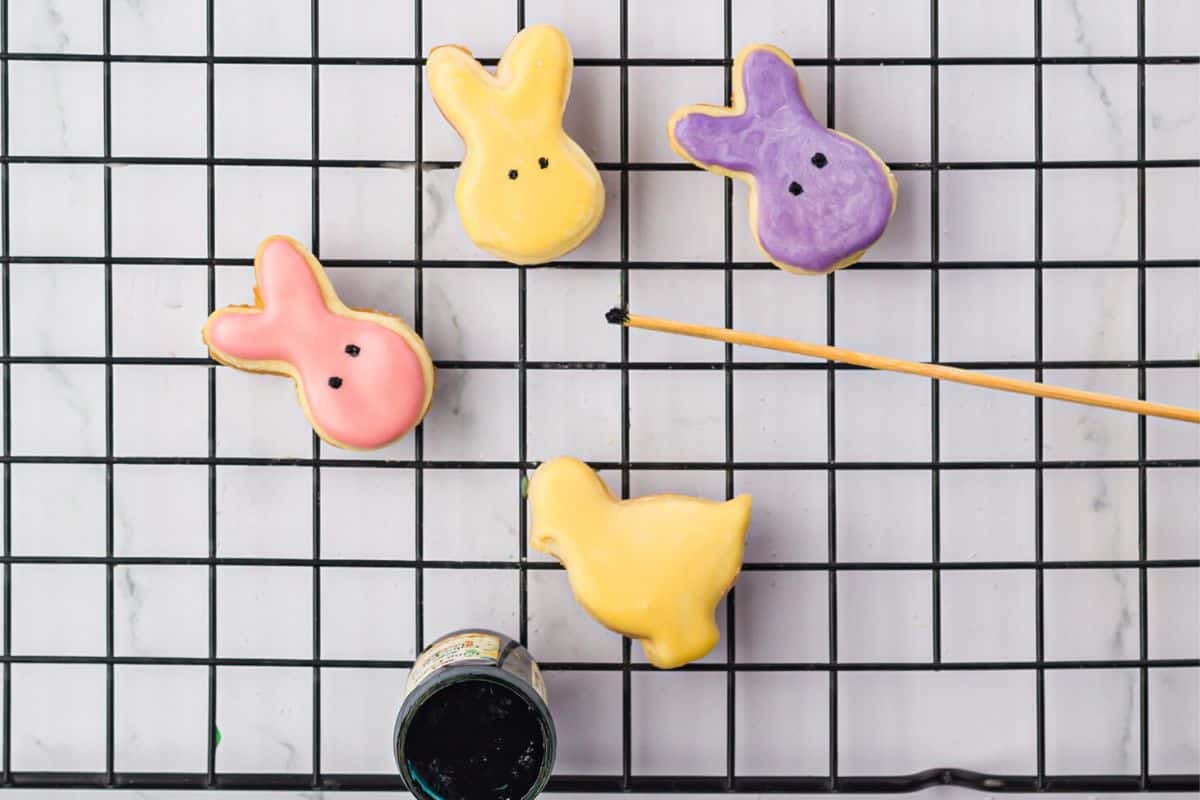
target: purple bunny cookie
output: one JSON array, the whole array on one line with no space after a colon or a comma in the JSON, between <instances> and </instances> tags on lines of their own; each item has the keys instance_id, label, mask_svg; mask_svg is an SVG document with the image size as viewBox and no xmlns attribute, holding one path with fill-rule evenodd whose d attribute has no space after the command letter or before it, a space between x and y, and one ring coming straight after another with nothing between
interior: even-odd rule
<instances>
[{"instance_id":1,"label":"purple bunny cookie","mask_svg":"<svg viewBox=\"0 0 1200 800\"><path fill-rule=\"evenodd\" d=\"M897 184L884 162L869 148L845 134L825 128L813 116L805 103L799 79L790 56L771 45L750 45L735 58L733 107L694 105L678 109L667 124L671 145L680 155L706 170L745 181L749 185L751 227L760 248L776 266L795 273L820 274L854 263L882 235L896 206Z\"/></svg>"}]
</instances>

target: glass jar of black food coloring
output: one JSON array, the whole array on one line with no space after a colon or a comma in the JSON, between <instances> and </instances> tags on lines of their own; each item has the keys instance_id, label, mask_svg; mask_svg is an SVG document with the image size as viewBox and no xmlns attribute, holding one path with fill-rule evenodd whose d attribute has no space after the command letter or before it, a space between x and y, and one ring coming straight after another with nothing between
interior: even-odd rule
<instances>
[{"instance_id":1,"label":"glass jar of black food coloring","mask_svg":"<svg viewBox=\"0 0 1200 800\"><path fill-rule=\"evenodd\" d=\"M450 633L429 646L414 662L394 729L395 756L404 782L418 800L525 800L539 795L549 779L555 757L556 737L540 670L528 650L510 637L483 628Z\"/></svg>"}]
</instances>

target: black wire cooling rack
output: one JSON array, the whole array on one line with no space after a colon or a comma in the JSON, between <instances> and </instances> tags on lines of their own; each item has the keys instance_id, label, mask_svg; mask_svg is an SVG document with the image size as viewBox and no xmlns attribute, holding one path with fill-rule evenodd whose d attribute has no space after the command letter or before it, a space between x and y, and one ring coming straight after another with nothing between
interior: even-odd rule
<instances>
[{"instance_id":1,"label":"black wire cooling rack","mask_svg":"<svg viewBox=\"0 0 1200 800\"><path fill-rule=\"evenodd\" d=\"M507 467L524 474L535 466L527 457L527 373L538 369L600 369L620 372L621 424L620 461L595 466L619 471L622 495L629 496L631 470L700 469L724 473L727 496L733 496L735 470L786 469L823 471L828 477L827 562L748 564L747 569L814 570L828 574L828 660L809 664L738 663L733 645L737 635L732 593L726 609L726 663L695 664L684 669L721 672L726 678L725 774L716 775L642 776L631 768L631 674L651 668L631 660L630 641L624 640L620 664L545 664L547 670L616 670L621 675L621 771L607 776L555 776L552 791L743 792L895 792L948 783L988 791L1055 791L1198 790L1198 774L1152 774L1150 767L1148 670L1200 667L1200 659L1150 659L1148 652L1147 576L1153 570L1200 567L1200 560L1150 560L1147 556L1147 474L1150 470L1199 467L1200 459L1152 460L1146 457L1147 420L1138 419L1137 460L1056 462L1043 459L1043 402L1035 403L1036 456L1032 462L948 462L939 460L939 386L931 382L932 459L929 463L839 462L835 448L835 380L844 367L831 364L733 363L731 345L718 363L630 363L628 330L621 331L620 362L532 362L526 355L526 271L518 267L518 359L514 362L438 362L441 367L514 370L518 378L518 459L514 462L426 460L421 428L413 434L415 451L411 461L338 460L336 466L409 469L415 473L415 556L410 560L356 562L321 558L320 500L323 463L315 436L310 458L280 460L217 457L216 370L202 358L114 358L112 264L187 264L207 266L209 310L215 306L215 266L250 264L250 260L215 257L215 166L297 166L311 168L312 250L319 254L320 167L393 167L396 162L319 160L319 66L334 64L422 65L429 44L422 37L422 1L416 0L412 58L319 58L318 0L311 0L311 53L308 58L214 56L214 0L208 0L205 56L114 55L111 51L110 0L103 0L103 50L93 55L10 52L6 25L0 41L0 165L3 284L4 527L3 786L266 789L402 789L398 775L327 774L321 770L321 669L332 667L393 668L410 666L406 660L336 660L320 658L321 567L389 565L415 571L415 650L428 643L423 623L423 568L508 568L519 573L519 639L528 641L527 572L556 566L527 561L525 507L520 500L520 559L515 563L424 560L422 486L427 470ZM1147 167L1199 167L1200 159L1150 160L1146 159L1145 74L1147 64L1199 64L1200 56L1147 57L1144 0L1137 0L1137 57L1043 57L1041 0L1032 0L1034 36L1032 57L943 58L938 55L939 0L930 0L930 56L917 58L838 58L834 46L835 0L827 0L826 54L797 60L798 65L827 67L826 119L834 126L835 65L930 66L930 162L891 164L895 171L927 171L931 184L931 258L926 262L871 262L854 269L917 269L929 271L932 361L939 360L939 273L977 265L939 259L939 175L946 170L1028 169L1035 175L1034 260L986 263L988 268L1032 269L1035 283L1034 362L973 362L978 369L1032 369L1040 380L1046 368L1136 368L1138 396L1145 398L1148 369L1200 367L1199 361L1146 359L1146 268L1196 268L1200 260L1146 260L1145 181ZM312 669L312 771L301 774L228 774L216 769L216 741L209 735L206 772L132 773L114 770L114 666L131 664L186 664L208 668L208 732L215 729L218 666L286 666ZM993 776L944 767L909 775L845 776L839 768L838 675L856 671L1019 670L1036 674L1036 773ZM122 62L181 62L207 65L207 154L200 158L121 157L120 164L201 164L207 168L207 257L190 259L114 258L112 247L111 65ZM82 663L104 665L107 672L105 766L103 772L28 772L11 768L12 664ZM1045 674L1049 670L1137 669L1140 695L1139 771L1135 774L1057 775L1047 773ZM745 671L815 671L828 673L828 766L826 774L760 777L737 773L734 754L736 682ZM1035 71L1035 161L947 163L939 160L939 65L1026 65ZM214 65L218 64L311 65L312 159L214 157ZM1135 64L1138 78L1136 159L1123 161L1044 161L1042 70L1046 64ZM925 469L932 474L932 536L928 560L917 563L847 563L836 560L836 485L839 469ZM9 64L18 61L83 61L103 64L103 155L98 157L36 157L10 153ZM667 368L721 370L725 379L725 458L713 463L633 463L630 459L630 371ZM104 164L104 257L13 257L9 243L9 165L36 163ZM312 559L226 558L217 556L217 466L272 464L312 468ZM88 358L14 357L10 349L10 264L49 263L100 265L105 279L105 355ZM944 469L1029 469L1035 477L1035 559L1030 562L951 562L940 559L939 476ZM127 558L114 556L113 469L118 464L195 464L208 470L208 554L206 558ZM221 658L217 652L217 567L239 564L312 568L312 659ZM208 450L202 458L127 458L113 456L113 367L124 365L184 364L208 369ZM114 655L114 566L134 564L188 564L208 567L208 656L200 658L123 657ZM105 456L92 458L13 456L10 365L28 363L96 364L105 366ZM107 475L105 556L13 556L11 531L12 467L14 463L103 464ZM1046 470L1136 468L1139 506L1137 560L1076 562L1047 560L1043 554L1043 477ZM1128 268L1137 270L1137 360L1115 362L1043 360L1043 269ZM932 660L921 663L847 663L838 659L838 574L845 571L899 568L929 572L932 586ZM1043 260L1043 179L1046 169L1135 169L1137 174L1137 257L1134 261L1047 262ZM1033 661L941 661L941 575L945 570L1031 569L1036 585L1036 649ZM27 656L12 654L12 564L99 564L107 567L105 656ZM815 370L826 374L827 458L820 463L754 463L734 461L734 371L745 369ZM1053 661L1045 658L1044 572L1084 567L1136 569L1139 602L1137 658L1121 660ZM629 68L644 66L723 66L727 97L731 88L733 0L724 0L723 54L700 60L628 57L628 0L619 0L619 58L580 58L577 64L617 69L620 79L620 161L598 166L619 175L619 262L572 262L571 269L618 270L621 303L628 303L630 271L642 269L713 269L724 274L724 323L732 326L734 271L773 268L733 259L733 184L724 182L724 261L712 265L630 260L629 173L692 169L686 164L629 162ZM370 261L365 265L413 267L415 290L414 326L422 331L422 268L472 268L492 262L423 258L423 172L456 168L457 164L422 159L422 71L414 69L414 147L414 258ZM826 341L834 343L835 279L826 278ZM515 0L514 32L525 25L525 0ZM0 0L0 16L9 19L9 0ZM328 259L331 268L350 264Z\"/></svg>"}]
</instances>

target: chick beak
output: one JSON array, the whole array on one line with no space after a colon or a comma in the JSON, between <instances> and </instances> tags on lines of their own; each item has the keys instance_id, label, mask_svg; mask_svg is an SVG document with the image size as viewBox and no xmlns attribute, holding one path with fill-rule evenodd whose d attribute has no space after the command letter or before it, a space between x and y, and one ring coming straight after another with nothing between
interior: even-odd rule
<instances>
[{"instance_id":1,"label":"chick beak","mask_svg":"<svg viewBox=\"0 0 1200 800\"><path fill-rule=\"evenodd\" d=\"M552 537L538 528L534 528L530 533L530 545L540 552L550 554L553 541Z\"/></svg>"}]
</instances>

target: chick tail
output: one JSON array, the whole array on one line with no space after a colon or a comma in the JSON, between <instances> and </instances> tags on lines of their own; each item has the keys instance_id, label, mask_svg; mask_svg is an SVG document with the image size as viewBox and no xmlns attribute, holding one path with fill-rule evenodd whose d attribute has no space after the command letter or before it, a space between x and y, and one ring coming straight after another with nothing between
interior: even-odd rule
<instances>
[{"instance_id":1,"label":"chick tail","mask_svg":"<svg viewBox=\"0 0 1200 800\"><path fill-rule=\"evenodd\" d=\"M752 496L748 494L741 494L723 503L724 507L739 515L744 516L748 525L752 507Z\"/></svg>"},{"instance_id":2,"label":"chick tail","mask_svg":"<svg viewBox=\"0 0 1200 800\"><path fill-rule=\"evenodd\" d=\"M751 518L752 498L750 494L742 494L721 504L721 509L727 516L727 524L730 535L734 536L740 541L744 542Z\"/></svg>"}]
</instances>

